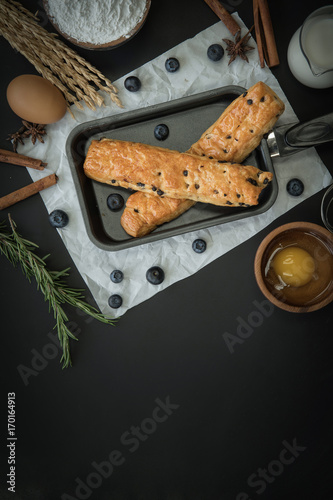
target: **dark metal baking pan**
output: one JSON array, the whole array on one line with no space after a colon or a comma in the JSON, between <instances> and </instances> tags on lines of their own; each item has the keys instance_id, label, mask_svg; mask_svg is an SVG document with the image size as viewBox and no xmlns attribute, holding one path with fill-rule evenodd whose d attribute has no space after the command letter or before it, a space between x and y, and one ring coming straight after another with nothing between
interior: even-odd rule
<instances>
[{"instance_id":1,"label":"dark metal baking pan","mask_svg":"<svg viewBox=\"0 0 333 500\"><path fill-rule=\"evenodd\" d=\"M115 251L189 232L260 214L268 210L273 204L277 196L278 188L275 177L268 187L263 191L259 205L247 208L222 207L201 203L197 203L189 210L174 220L158 227L155 231L141 238L133 238L126 233L120 223L122 211L114 212L107 207L107 197L112 193L119 193L124 199L125 203L131 192L125 189L96 182L86 177L83 170L83 165L88 148L92 140L104 137L145 143L185 152L220 115L233 100L246 90L240 86L227 86L141 109L80 124L69 135L66 145L66 152L73 177L76 190L89 238L98 247L104 250ZM256 166L262 170L274 173L266 141L262 140L260 146L243 162ZM154 138L154 127L162 123L166 124L170 132L168 138L162 142Z\"/></svg>"}]
</instances>

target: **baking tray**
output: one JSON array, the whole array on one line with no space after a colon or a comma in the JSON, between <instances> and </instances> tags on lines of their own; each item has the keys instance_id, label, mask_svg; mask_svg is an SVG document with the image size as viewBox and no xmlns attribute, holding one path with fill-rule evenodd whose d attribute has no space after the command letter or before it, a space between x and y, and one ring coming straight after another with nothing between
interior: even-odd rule
<instances>
[{"instance_id":1,"label":"baking tray","mask_svg":"<svg viewBox=\"0 0 333 500\"><path fill-rule=\"evenodd\" d=\"M88 148L92 140L104 137L145 143L185 152L220 115L229 104L246 90L239 86L227 86L137 110L84 123L75 127L69 135L66 144L66 152L89 239L99 248L109 251L121 250L189 232L194 231L260 214L268 210L273 204L277 196L278 188L275 176L267 188L262 193L259 205L246 208L221 207L203 203L196 203L193 207L176 219L160 226L153 232L141 238L133 238L126 233L120 223L122 211L114 212L107 207L107 197L112 193L119 193L124 199L125 203L131 192L123 188L111 186L94 181L84 175L83 165ZM274 172L266 141L264 139L256 150L243 163L254 165L265 171ZM162 123L166 124L170 132L167 140L159 141L154 137L154 127Z\"/></svg>"}]
</instances>

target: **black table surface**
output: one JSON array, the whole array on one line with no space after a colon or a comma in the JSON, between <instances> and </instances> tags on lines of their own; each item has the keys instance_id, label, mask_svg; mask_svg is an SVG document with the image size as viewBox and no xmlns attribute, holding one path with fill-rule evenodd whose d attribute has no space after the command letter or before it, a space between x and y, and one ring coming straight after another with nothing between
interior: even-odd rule
<instances>
[{"instance_id":1,"label":"black table surface","mask_svg":"<svg viewBox=\"0 0 333 500\"><path fill-rule=\"evenodd\" d=\"M300 499L333 499L332 455L333 421L332 303L319 311L307 314L291 314L277 308L263 308L264 298L257 286L253 270L254 257L261 240L273 229L290 221L308 221L322 225L320 214L321 191L285 214L255 236L190 277L177 283L126 313L115 327L104 325L74 310L66 309L79 340L71 344L73 368L61 370L59 349L53 347L54 321L40 292L1 255L1 417L1 499L47 500L60 499L143 500ZM202 0L153 0L145 26L130 42L114 50L98 52L75 49L113 81L218 21L217 17ZM326 2L282 1L269 3L281 62L272 70L300 120L309 119L332 110L332 89L317 90L305 87L292 77L287 62L287 49L290 38L308 14ZM51 269L71 268L69 282L73 288L86 288L57 232L49 224L45 206L38 195L11 207L10 212L22 235L39 245L39 255L51 254L47 261ZM9 149L6 136L20 127L20 120L10 109L6 100L6 87L16 75L35 72L33 66L0 37L1 70L0 87L0 148ZM1 163L1 196L25 185L31 180L25 169ZM16 442L7 439L7 393L15 393ZM252 2L238 1L224 2L229 9L237 11L248 27L253 25ZM247 334L231 351L225 340L225 332L236 335L241 323ZM316 148L328 169L333 172L332 144ZM22 4L34 13L38 9L46 29L53 30L46 22L41 1L23 0ZM15 494L9 491L10 458L15 458ZM6 220L8 211L2 211L0 220Z\"/></svg>"}]
</instances>

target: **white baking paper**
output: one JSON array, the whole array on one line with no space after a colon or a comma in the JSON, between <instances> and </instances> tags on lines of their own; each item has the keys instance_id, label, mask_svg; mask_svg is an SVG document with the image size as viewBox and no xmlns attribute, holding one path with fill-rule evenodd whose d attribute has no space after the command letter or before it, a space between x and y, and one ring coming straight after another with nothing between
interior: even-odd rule
<instances>
[{"instance_id":1,"label":"white baking paper","mask_svg":"<svg viewBox=\"0 0 333 500\"><path fill-rule=\"evenodd\" d=\"M294 122L297 118L274 76L268 68L261 69L256 50L248 52L249 64L238 58L229 66L227 54L218 62L209 61L206 50L212 43L220 43L225 47L222 38L232 38L223 22L219 22L139 68L133 70L130 74L138 76L143 83L139 92L131 93L125 90L123 83L127 75L114 82L119 90L119 96L124 106L123 111L106 98L107 106L94 111L87 109L81 111L73 106L74 120L68 112L61 121L47 126L46 143L33 146L29 141L19 148L19 153L41 159L49 164L43 172L28 169L33 181L54 172L59 176L58 184L40 193L49 213L55 209L62 209L68 213L70 220L68 226L58 231L64 243L102 312L115 317L122 316L129 309L146 300L173 283L186 278L257 233L279 216L332 182L330 174L313 148L289 157L274 159L274 167L279 186L279 194L273 206L263 214L210 228L115 252L104 251L94 246L87 235L65 151L66 140L71 130L80 123L144 107L227 85L237 85L248 88L260 80L268 84L285 102L287 108L279 121L279 125ZM286 182L294 176L304 180L305 190L300 197L292 197L286 193ZM165 271L165 281L159 285L148 284L145 276L147 269L156 265L160 266ZM175 73L167 73L164 64L167 57L177 57L182 67ZM199 237L207 241L207 250L199 255L192 250L192 242ZM112 294L120 294L124 300L120 309L111 309L107 301ZM120 284L111 283L110 274L113 269L121 269L125 276ZM242 28L242 35L248 30L237 14L233 15ZM255 47L255 41L251 39L250 44ZM52 247L47 250L52 254Z\"/></svg>"}]
</instances>

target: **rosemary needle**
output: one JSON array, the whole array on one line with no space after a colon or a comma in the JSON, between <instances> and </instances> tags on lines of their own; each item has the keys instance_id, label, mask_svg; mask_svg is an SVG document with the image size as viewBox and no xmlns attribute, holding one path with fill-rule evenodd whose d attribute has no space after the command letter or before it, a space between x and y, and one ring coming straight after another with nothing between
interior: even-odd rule
<instances>
[{"instance_id":1,"label":"rosemary needle","mask_svg":"<svg viewBox=\"0 0 333 500\"><path fill-rule=\"evenodd\" d=\"M23 238L16 230L16 225L9 214L8 216L12 232L8 232L5 222L0 222L0 252L15 266L19 264L23 273L30 282L33 277L36 281L37 287L43 294L45 299L49 305L49 312L53 311L53 315L56 322L54 329L57 329L58 336L62 351L61 361L64 369L72 365L71 360L69 343L70 339L77 340L66 325L68 318L61 305L66 303L83 311L95 319L102 322L110 325L114 325L116 320L101 313L94 307L87 303L81 290L69 287L64 280L68 275L68 269L60 271L52 271L47 268L45 261L48 255L42 258L35 254L35 249L39 248L36 244Z\"/></svg>"}]
</instances>

